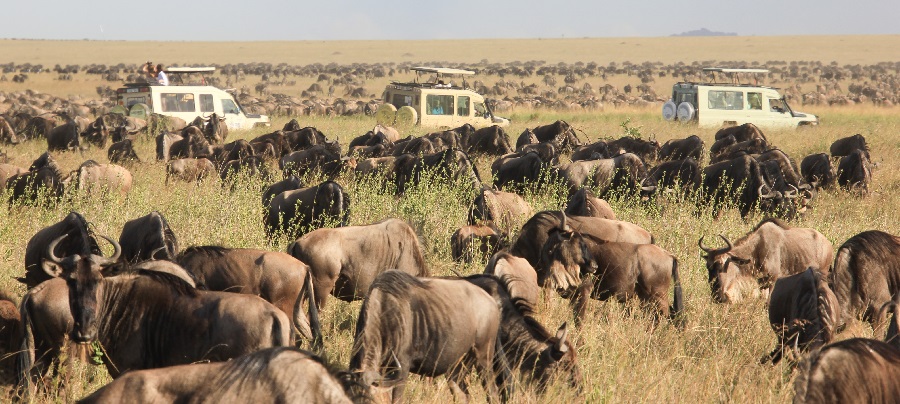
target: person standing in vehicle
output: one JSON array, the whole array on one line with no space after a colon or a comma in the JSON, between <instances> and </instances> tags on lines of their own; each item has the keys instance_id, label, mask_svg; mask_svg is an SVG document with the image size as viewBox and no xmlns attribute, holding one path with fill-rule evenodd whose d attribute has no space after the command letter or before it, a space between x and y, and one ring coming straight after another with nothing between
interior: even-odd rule
<instances>
[{"instance_id":1,"label":"person standing in vehicle","mask_svg":"<svg viewBox=\"0 0 900 404\"><path fill-rule=\"evenodd\" d=\"M169 85L169 81L167 76L165 72L164 73L163 65L158 63L155 70L157 74L156 79L156 80L158 84L163 86L167 86Z\"/></svg>"}]
</instances>

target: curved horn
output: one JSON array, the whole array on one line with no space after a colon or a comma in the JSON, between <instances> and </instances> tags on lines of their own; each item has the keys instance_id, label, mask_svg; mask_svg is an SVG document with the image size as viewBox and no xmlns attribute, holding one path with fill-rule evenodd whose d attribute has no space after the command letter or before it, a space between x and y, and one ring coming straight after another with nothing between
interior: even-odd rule
<instances>
[{"instance_id":1,"label":"curved horn","mask_svg":"<svg viewBox=\"0 0 900 404\"><path fill-rule=\"evenodd\" d=\"M763 194L763 188L768 186L765 184L761 184L757 191L760 199L769 199L774 198L778 196L778 193L774 191L770 188L768 193Z\"/></svg>"},{"instance_id":2,"label":"curved horn","mask_svg":"<svg viewBox=\"0 0 900 404\"><path fill-rule=\"evenodd\" d=\"M154 250L153 251L150 255L150 259L156 260L155 255L161 251L165 251L166 250L166 246L162 246ZM168 258L167 256L166 258Z\"/></svg>"},{"instance_id":3,"label":"curved horn","mask_svg":"<svg viewBox=\"0 0 900 404\"><path fill-rule=\"evenodd\" d=\"M561 230L566 231L567 227L567 220L565 212L562 210L560 211L561 215L561 224L560 226Z\"/></svg>"},{"instance_id":4,"label":"curved horn","mask_svg":"<svg viewBox=\"0 0 900 404\"><path fill-rule=\"evenodd\" d=\"M698 241L698 246L704 251L711 257L723 254L728 253L733 247L729 240L725 237L720 234L718 235L726 242L726 247L719 249L714 249L707 247L703 244L703 240L706 236L702 236Z\"/></svg>"},{"instance_id":5,"label":"curved horn","mask_svg":"<svg viewBox=\"0 0 900 404\"><path fill-rule=\"evenodd\" d=\"M101 237L108 241L114 247L114 251L112 256L107 259L108 262L112 263L117 261L121 255L122 249L120 244L114 240L102 234Z\"/></svg>"},{"instance_id":6,"label":"curved horn","mask_svg":"<svg viewBox=\"0 0 900 404\"><path fill-rule=\"evenodd\" d=\"M68 236L68 234L63 234L63 235L53 240L48 246L47 255L52 262L59 265L62 259L54 255L54 251L56 247L62 240Z\"/></svg>"},{"instance_id":7,"label":"curved horn","mask_svg":"<svg viewBox=\"0 0 900 404\"><path fill-rule=\"evenodd\" d=\"M790 187L793 188L793 192L785 192L783 197L787 198L792 199L797 197L799 193L799 189L793 185L791 183Z\"/></svg>"}]
</instances>

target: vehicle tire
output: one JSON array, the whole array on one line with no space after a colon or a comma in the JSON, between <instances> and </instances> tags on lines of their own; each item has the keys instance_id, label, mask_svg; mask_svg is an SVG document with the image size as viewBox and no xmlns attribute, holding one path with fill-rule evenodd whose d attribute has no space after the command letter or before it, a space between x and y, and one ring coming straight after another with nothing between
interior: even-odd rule
<instances>
[{"instance_id":1,"label":"vehicle tire","mask_svg":"<svg viewBox=\"0 0 900 404\"><path fill-rule=\"evenodd\" d=\"M662 112L663 118L667 121L672 121L677 118L676 112L677 114L677 107L673 100L669 99L662 107Z\"/></svg>"},{"instance_id":2,"label":"vehicle tire","mask_svg":"<svg viewBox=\"0 0 900 404\"><path fill-rule=\"evenodd\" d=\"M124 116L128 116L129 112L127 108L121 105L117 105L112 108L111 108L109 112L119 114Z\"/></svg>"},{"instance_id":3,"label":"vehicle tire","mask_svg":"<svg viewBox=\"0 0 900 404\"><path fill-rule=\"evenodd\" d=\"M683 102L678 105L676 114L679 121L682 122L687 122L693 119L695 116L696 111L692 104L688 102Z\"/></svg>"},{"instance_id":4,"label":"vehicle tire","mask_svg":"<svg viewBox=\"0 0 900 404\"><path fill-rule=\"evenodd\" d=\"M416 110L409 106L404 106L397 110L395 125L398 127L410 127L416 124L418 120L418 116Z\"/></svg>"},{"instance_id":5,"label":"vehicle tire","mask_svg":"<svg viewBox=\"0 0 900 404\"><path fill-rule=\"evenodd\" d=\"M142 103L138 103L131 106L129 112L129 116L145 120L146 121L148 119L152 112L151 108L146 104Z\"/></svg>"},{"instance_id":6,"label":"vehicle tire","mask_svg":"<svg viewBox=\"0 0 900 404\"><path fill-rule=\"evenodd\" d=\"M393 104L386 103L379 107L375 114L376 120L377 123L384 126L393 126L396 118L397 109Z\"/></svg>"}]
</instances>

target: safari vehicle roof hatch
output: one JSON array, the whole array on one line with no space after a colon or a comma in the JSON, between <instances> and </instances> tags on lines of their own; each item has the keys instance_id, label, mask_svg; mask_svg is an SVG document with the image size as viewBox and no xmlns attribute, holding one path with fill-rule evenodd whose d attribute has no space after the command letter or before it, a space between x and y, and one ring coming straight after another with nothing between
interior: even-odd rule
<instances>
[{"instance_id":1,"label":"safari vehicle roof hatch","mask_svg":"<svg viewBox=\"0 0 900 404\"><path fill-rule=\"evenodd\" d=\"M169 75L170 85L208 85L206 78L205 73L210 74L215 71L215 67L208 66L206 67L170 67L164 70Z\"/></svg>"},{"instance_id":2,"label":"safari vehicle roof hatch","mask_svg":"<svg viewBox=\"0 0 900 404\"><path fill-rule=\"evenodd\" d=\"M743 77L752 77L753 84L747 82L747 85L758 85L758 75L769 73L768 69L735 68L734 68L707 67L702 69L703 72L712 76L712 82L710 83L717 84L728 83L738 85L744 85L739 81ZM730 80L724 81L717 81L720 76L726 76Z\"/></svg>"}]
</instances>

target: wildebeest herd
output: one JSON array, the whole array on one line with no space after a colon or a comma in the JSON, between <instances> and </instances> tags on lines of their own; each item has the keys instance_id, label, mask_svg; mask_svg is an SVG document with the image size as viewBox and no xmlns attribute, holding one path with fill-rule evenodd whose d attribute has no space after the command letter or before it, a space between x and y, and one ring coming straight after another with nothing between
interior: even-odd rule
<instances>
[{"instance_id":1,"label":"wildebeest herd","mask_svg":"<svg viewBox=\"0 0 900 404\"><path fill-rule=\"evenodd\" d=\"M164 215L155 211L125 223L118 240L97 233L84 215L74 212L33 235L26 245L25 267L19 279L29 289L16 308L11 297L0 305L2 346L15 355L3 362L13 370L21 396L52 388L49 379L64 363L96 352L114 381L87 397L84 402L157 401L207 401L364 402L372 400L374 389L391 389L394 401L400 400L410 375L445 376L455 397L467 398L469 377L477 375L490 401L510 401L517 386L533 386L540 392L555 380L580 393L590 372L582 367L569 330L599 320L585 316L592 299L637 304L648 314L648 329L671 327L681 332L686 314L679 258L657 243L652 233L634 223L619 220L606 199L619 198L652 205L663 193L698 202L695 214L716 216L733 207L746 217L757 211L767 216L742 238L714 248L705 236L697 241L705 260L712 299L723 304L766 295L776 344L771 353L759 353L767 363L787 358L801 369L795 387L797 402L892 400L900 395L900 366L897 305L900 301L900 238L874 229L855 235L837 249L817 230L788 225L813 207L818 190L835 186L865 195L872 173L868 146L860 134L836 141L828 152L804 157L800 166L753 125L722 129L709 150L697 136L664 143L629 136L584 145L574 128L563 120L525 130L514 144L503 129L463 127L403 139L394 128L378 127L354 139L346 150L317 129L290 122L281 130L228 144L212 118L157 135L157 159L166 162L166 180L199 181L218 176L225 188L238 186L245 176L269 178L277 165L285 178L261 190L262 222L269 236L295 239L284 252L206 245L183 248ZM446 181L474 191L467 225L452 235L452 257L464 262L489 258L483 274L433 277L415 226L394 217L371 223L349 223L352 197L338 181L349 172L403 198L425 181ZM120 191L127 196L132 176L125 166L88 161L66 176L48 151L27 168L0 165L11 206L55 203L78 193ZM339 369L323 360L328 333L319 320L329 294L343 301L362 300L348 362ZM536 319L541 300L558 295L569 301L575 322L546 326ZM523 195L544 186L562 188L569 198L563 209L535 212ZM869 322L886 340L852 339L831 343L846 324L858 320ZM474 158L492 158L490 183L483 182ZM310 187L303 182L312 172L326 180ZM85 140L95 135L86 129L73 132ZM104 243L112 246L112 255L103 255ZM113 147L134 137L127 133ZM103 116L91 125L106 126Z\"/></svg>"}]
</instances>

